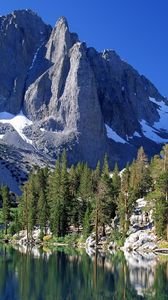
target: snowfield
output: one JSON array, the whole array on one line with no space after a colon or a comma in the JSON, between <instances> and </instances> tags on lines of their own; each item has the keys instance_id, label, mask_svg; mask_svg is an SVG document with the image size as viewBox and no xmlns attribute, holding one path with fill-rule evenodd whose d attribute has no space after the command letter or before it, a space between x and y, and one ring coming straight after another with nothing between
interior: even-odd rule
<instances>
[{"instance_id":1,"label":"snowfield","mask_svg":"<svg viewBox=\"0 0 168 300\"><path fill-rule=\"evenodd\" d=\"M150 101L151 101L159 106L158 111L160 118L160 120L159 121L154 123L153 127L159 130L164 130L168 132L168 105L167 105L162 101L160 102L156 101L156 99L149 97Z\"/></svg>"},{"instance_id":2,"label":"snowfield","mask_svg":"<svg viewBox=\"0 0 168 300\"><path fill-rule=\"evenodd\" d=\"M32 144L32 140L29 139L24 135L23 130L26 126L29 126L33 124L32 121L31 121L24 115L22 111L19 111L21 112L17 115L16 116L7 112L0 112L0 123L9 124L11 124L15 130L16 130L23 140L30 144ZM2 136L2 134L0 138L4 138Z\"/></svg>"},{"instance_id":3,"label":"snowfield","mask_svg":"<svg viewBox=\"0 0 168 300\"><path fill-rule=\"evenodd\" d=\"M149 100L154 103L158 105L158 110L157 108L160 117L159 121L154 123L153 126L151 126L144 120L143 119L140 123L142 127L142 130L145 136L151 140L152 140L157 143L164 143L168 142L168 139L160 137L158 134L162 132L168 133L168 105L166 105L163 101L157 102L156 99L149 97Z\"/></svg>"},{"instance_id":4,"label":"snowfield","mask_svg":"<svg viewBox=\"0 0 168 300\"><path fill-rule=\"evenodd\" d=\"M116 142L125 144L126 143L127 143L124 139L119 136L116 132L111 129L113 128L111 128L106 124L105 124L107 135L108 138L114 140Z\"/></svg>"}]
</instances>

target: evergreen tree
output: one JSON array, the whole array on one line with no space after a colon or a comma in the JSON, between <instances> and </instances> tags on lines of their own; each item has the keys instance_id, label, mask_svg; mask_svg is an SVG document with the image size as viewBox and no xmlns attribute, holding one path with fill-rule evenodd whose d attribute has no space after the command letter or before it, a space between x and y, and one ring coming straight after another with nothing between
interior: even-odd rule
<instances>
[{"instance_id":1,"label":"evergreen tree","mask_svg":"<svg viewBox=\"0 0 168 300\"><path fill-rule=\"evenodd\" d=\"M84 238L87 238L89 235L91 231L91 225L90 221L91 223L90 216L90 211L89 207L88 207L85 213L83 223L83 234Z\"/></svg>"},{"instance_id":2,"label":"evergreen tree","mask_svg":"<svg viewBox=\"0 0 168 300\"><path fill-rule=\"evenodd\" d=\"M163 234L165 231L166 233L165 237L166 237L168 241L168 169L162 173L158 179L157 183L157 187L160 191L162 193L157 204L156 205L155 217L157 217L160 223L162 219L162 227L164 226ZM155 219L157 224L157 219ZM159 219L160 217L160 221Z\"/></svg>"},{"instance_id":3,"label":"evergreen tree","mask_svg":"<svg viewBox=\"0 0 168 300\"><path fill-rule=\"evenodd\" d=\"M2 200L3 202L2 207L3 221L5 228L5 234L7 234L7 230L10 217L10 206L9 201L10 203L9 188L7 186L3 186L1 189L2 195Z\"/></svg>"},{"instance_id":4,"label":"evergreen tree","mask_svg":"<svg viewBox=\"0 0 168 300\"><path fill-rule=\"evenodd\" d=\"M151 160L150 166L150 170L151 176L153 180L153 182L156 182L159 176L160 176L164 169L164 165L163 160L159 155L155 155Z\"/></svg>"},{"instance_id":5,"label":"evergreen tree","mask_svg":"<svg viewBox=\"0 0 168 300\"><path fill-rule=\"evenodd\" d=\"M108 158L107 153L104 157L104 159L102 171L102 176L107 177L105 178L109 178L109 171Z\"/></svg>"},{"instance_id":6,"label":"evergreen tree","mask_svg":"<svg viewBox=\"0 0 168 300\"><path fill-rule=\"evenodd\" d=\"M46 234L47 215L47 209L46 198L45 194L43 190L41 190L39 194L38 203L38 220L42 235L45 231Z\"/></svg>"},{"instance_id":7,"label":"evergreen tree","mask_svg":"<svg viewBox=\"0 0 168 300\"><path fill-rule=\"evenodd\" d=\"M135 175L135 170L133 169L136 180L134 180L133 188L136 189L137 192L139 197L142 197L146 195L146 193L148 193L152 185L152 180L150 172L150 170L147 157L142 146L138 151L136 163L136 173Z\"/></svg>"},{"instance_id":8,"label":"evergreen tree","mask_svg":"<svg viewBox=\"0 0 168 300\"><path fill-rule=\"evenodd\" d=\"M37 222L37 196L38 196L35 189L36 179L36 178L35 174L31 173L29 177L29 180L27 184L27 188L28 206L28 224L30 235L32 235L32 232Z\"/></svg>"},{"instance_id":9,"label":"evergreen tree","mask_svg":"<svg viewBox=\"0 0 168 300\"><path fill-rule=\"evenodd\" d=\"M63 236L68 232L69 224L69 207L70 203L69 190L69 184L67 168L67 162L66 151L64 151L62 155L61 164L61 175L60 194L61 210L61 214L60 218L61 222L60 221L61 229L61 235Z\"/></svg>"},{"instance_id":10,"label":"evergreen tree","mask_svg":"<svg viewBox=\"0 0 168 300\"><path fill-rule=\"evenodd\" d=\"M75 167L72 165L69 171L69 187L70 205L70 223L76 227L79 228L79 216L78 201L77 194L79 186L79 182Z\"/></svg>"},{"instance_id":11,"label":"evergreen tree","mask_svg":"<svg viewBox=\"0 0 168 300\"><path fill-rule=\"evenodd\" d=\"M168 240L167 231L167 222L168 206L166 202L164 197L162 195L158 195L160 196L156 198L156 201L154 209L154 220L155 224L156 232L158 236Z\"/></svg>"},{"instance_id":12,"label":"evergreen tree","mask_svg":"<svg viewBox=\"0 0 168 300\"><path fill-rule=\"evenodd\" d=\"M100 162L99 160L96 167L96 168L92 173L92 184L93 192L96 193L98 188L98 184L100 180L101 175Z\"/></svg>"},{"instance_id":13,"label":"evergreen tree","mask_svg":"<svg viewBox=\"0 0 168 300\"><path fill-rule=\"evenodd\" d=\"M90 203L93 196L92 176L92 174L91 170L88 168L87 164L85 164L81 175L79 188L78 193L78 212L79 224L82 225L83 223L83 219L85 215L85 213L89 204Z\"/></svg>"},{"instance_id":14,"label":"evergreen tree","mask_svg":"<svg viewBox=\"0 0 168 300\"><path fill-rule=\"evenodd\" d=\"M37 174L37 179L38 191L38 220L42 234L45 233L46 233L46 229L47 223L49 216L49 207L47 194L48 190L48 179L47 181L48 175L48 168L43 168L42 170L41 168Z\"/></svg>"},{"instance_id":15,"label":"evergreen tree","mask_svg":"<svg viewBox=\"0 0 168 300\"><path fill-rule=\"evenodd\" d=\"M127 165L122 175L121 186L121 192L119 198L118 209L120 221L120 225L122 230L122 233L125 235L128 229L129 225L129 214L130 210L129 203L129 199L130 181L130 174L129 165Z\"/></svg>"},{"instance_id":16,"label":"evergreen tree","mask_svg":"<svg viewBox=\"0 0 168 300\"><path fill-rule=\"evenodd\" d=\"M163 169L164 171L168 170L168 144L165 144L163 147L162 151L161 152L162 157L163 155Z\"/></svg>"},{"instance_id":17,"label":"evergreen tree","mask_svg":"<svg viewBox=\"0 0 168 300\"><path fill-rule=\"evenodd\" d=\"M61 178L60 161L61 160L57 159L55 169L53 173L53 174L50 175L49 182L49 196L48 194L49 199L48 200L50 208L50 226L53 233L59 236L61 235L61 218L62 210L60 193L61 189L60 184L61 186Z\"/></svg>"},{"instance_id":18,"label":"evergreen tree","mask_svg":"<svg viewBox=\"0 0 168 300\"><path fill-rule=\"evenodd\" d=\"M119 172L118 166L116 162L115 167L113 172L112 181L113 191L115 202L117 202L117 199L119 195L121 187L121 178Z\"/></svg>"},{"instance_id":19,"label":"evergreen tree","mask_svg":"<svg viewBox=\"0 0 168 300\"><path fill-rule=\"evenodd\" d=\"M96 201L95 206L95 210L93 214L94 216L94 220L96 236L99 235L98 234L98 229L99 225L102 226L102 235L105 236L106 234L105 229L105 225L108 224L108 226L111 222L112 216L114 209L114 204L112 196L112 185L111 180L109 176L109 168L108 163L107 156L105 156L104 161L102 172L100 179L98 183L97 194L95 198ZM96 237L96 241L98 238Z\"/></svg>"}]
</instances>

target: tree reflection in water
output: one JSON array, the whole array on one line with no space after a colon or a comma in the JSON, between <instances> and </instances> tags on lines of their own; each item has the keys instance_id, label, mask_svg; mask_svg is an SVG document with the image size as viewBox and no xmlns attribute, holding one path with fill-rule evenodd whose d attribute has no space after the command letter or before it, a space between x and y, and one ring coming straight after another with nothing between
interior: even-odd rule
<instances>
[{"instance_id":1,"label":"tree reflection in water","mask_svg":"<svg viewBox=\"0 0 168 300\"><path fill-rule=\"evenodd\" d=\"M153 299L160 299L164 300L168 299L168 265L167 261L160 263L156 256L149 254L145 256L135 253L131 254L126 252L125 257L122 252L108 255L97 253L90 257L85 251L78 251L69 248L52 250L46 249L44 250L35 248L29 249L21 247L17 250L13 248L2 245L0 248L0 269L1 273L0 284L0 300L56 300L101 300L112 299L116 300Z\"/></svg>"}]
</instances>

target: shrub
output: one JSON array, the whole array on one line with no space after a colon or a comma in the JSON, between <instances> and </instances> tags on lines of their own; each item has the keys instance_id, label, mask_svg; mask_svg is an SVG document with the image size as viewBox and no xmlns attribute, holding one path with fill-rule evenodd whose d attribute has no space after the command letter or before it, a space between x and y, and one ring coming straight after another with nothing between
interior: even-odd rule
<instances>
[{"instance_id":1,"label":"shrub","mask_svg":"<svg viewBox=\"0 0 168 300\"><path fill-rule=\"evenodd\" d=\"M48 236L44 236L43 239L44 242L48 242L51 241L52 237L51 235L46 235Z\"/></svg>"}]
</instances>

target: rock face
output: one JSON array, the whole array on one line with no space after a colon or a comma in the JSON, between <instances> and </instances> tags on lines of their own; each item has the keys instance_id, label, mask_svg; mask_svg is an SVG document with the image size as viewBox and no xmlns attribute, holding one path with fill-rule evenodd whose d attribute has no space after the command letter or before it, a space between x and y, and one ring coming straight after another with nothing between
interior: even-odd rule
<instances>
[{"instance_id":1,"label":"rock face","mask_svg":"<svg viewBox=\"0 0 168 300\"><path fill-rule=\"evenodd\" d=\"M67 151L69 163L75 163L79 161L86 161L92 168L96 165L98 160L102 161L105 153L109 155L111 167L116 160L121 167L135 156L139 147L143 145L148 155L156 154L161 148L162 144L168 141L168 128L165 112L168 112L168 102L148 80L120 58L113 50L107 50L99 54L94 48L87 48L86 44L80 42L77 34L70 32L67 21L64 17L60 18L53 29L47 25L33 12L29 10L21 10L0 18L0 61L1 65L0 76L0 141L8 146L12 144L18 152L27 150L47 158L54 159L62 152L64 147ZM14 120L21 113L29 122L19 131L15 125Z\"/></svg>"},{"instance_id":2,"label":"rock face","mask_svg":"<svg viewBox=\"0 0 168 300\"><path fill-rule=\"evenodd\" d=\"M0 63L1 67L0 76L0 111L6 111L11 113L16 114L21 110L23 102L24 97L26 80L29 75L35 54L40 47L45 44L49 37L51 31L51 27L44 24L43 22L37 15L30 11L23 11L15 11L11 14L0 18Z\"/></svg>"},{"instance_id":3,"label":"rock face","mask_svg":"<svg viewBox=\"0 0 168 300\"><path fill-rule=\"evenodd\" d=\"M147 212L146 209L146 204L147 204L143 197L141 198L136 201L136 205L135 206L134 211L130 219L130 228L129 230L127 239L125 241L123 249L125 251L133 251L144 252L153 251L158 248L157 247L157 238L154 232L152 214L152 210L151 210Z\"/></svg>"}]
</instances>

